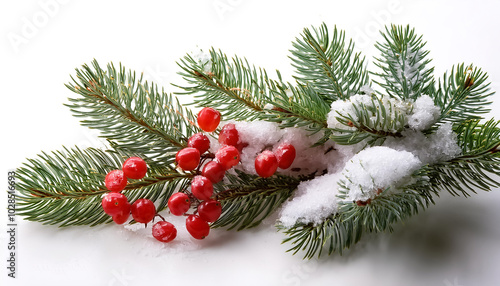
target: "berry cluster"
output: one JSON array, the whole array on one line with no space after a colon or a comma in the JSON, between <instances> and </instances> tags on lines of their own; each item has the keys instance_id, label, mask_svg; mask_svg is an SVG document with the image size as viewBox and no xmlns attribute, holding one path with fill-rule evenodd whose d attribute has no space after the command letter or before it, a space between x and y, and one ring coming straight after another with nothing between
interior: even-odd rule
<instances>
[{"instance_id":1,"label":"berry cluster","mask_svg":"<svg viewBox=\"0 0 500 286\"><path fill-rule=\"evenodd\" d=\"M150 199L138 199L131 205L126 196L120 192L125 189L128 182L127 179L142 179L147 172L147 165L144 160L138 157L131 157L124 162L121 170L114 170L108 173L105 178L105 186L110 192L103 197L102 201L102 205L104 212L112 217L114 222L118 224L123 224L128 220L131 214L135 221L146 224L152 221L157 214L155 205ZM158 240L166 242L175 238L176 234L176 230L170 223L163 221L159 221L153 227L153 236Z\"/></svg>"},{"instance_id":2,"label":"berry cluster","mask_svg":"<svg viewBox=\"0 0 500 286\"><path fill-rule=\"evenodd\" d=\"M156 213L156 209L152 201L144 199L138 200L131 205L125 195L120 192L125 189L128 182L127 179L142 179L147 172L147 166L144 160L138 157L131 157L124 162L121 170L113 170L108 173L105 178L105 186L110 191L102 200L102 206L105 213L113 217L113 220L118 224L122 224L126 222L131 214L136 221L146 223L152 220Z\"/></svg>"},{"instance_id":3,"label":"berry cluster","mask_svg":"<svg viewBox=\"0 0 500 286\"><path fill-rule=\"evenodd\" d=\"M219 142L224 146L216 152L215 156L206 153L210 147L210 140L205 134L201 133L195 134L188 139L188 147L179 150L176 155L176 160L178 167L185 171L192 171L196 170L198 174L191 180L191 193L186 190L173 194L168 201L168 207L171 213L177 216L186 215L186 228L194 239L203 239L209 234L210 228L209 224L216 221L220 216L222 212L222 208L220 202L212 199L214 189L213 185L223 180L225 172L238 164L240 159L240 154L234 145L238 142L238 134L234 126L228 128L227 125L222 128L232 130L228 132L221 132L219 136ZM203 108L199 113L197 119L198 125L204 132L212 132L216 130L220 122L220 113L214 109L210 108ZM192 214L186 214L192 206L193 201L195 204L195 212ZM213 159L206 163L204 162L208 159Z\"/></svg>"},{"instance_id":4,"label":"berry cluster","mask_svg":"<svg viewBox=\"0 0 500 286\"><path fill-rule=\"evenodd\" d=\"M206 134L200 133L195 134L188 139L187 146L177 152L176 157L177 166L184 171L194 171L194 176L191 181L190 190L181 190L170 197L167 204L171 214L177 216L186 216L186 229L194 239L203 239L210 233L210 224L216 221L222 213L221 203L214 199L214 184L222 181L226 172L240 163L240 153L248 144L241 141L238 131L233 123L226 123L220 130L218 140L220 147L215 154L209 153L210 141ZM105 212L118 224L126 223L131 213L135 221L146 224L153 220L156 215L163 219L152 226L153 237L162 242L170 242L176 237L177 231L174 225L166 220L157 213L154 203L147 199L138 199L132 205L121 192L127 186L127 179L142 179L148 171L145 161L137 157L131 157L125 161L121 170L114 170L108 173L105 179L106 188L110 191L102 200L102 206ZM278 168L285 169L289 168L295 159L296 153L294 145L283 143L272 151L266 149L255 158L255 168L258 175L265 178L273 175ZM214 132L220 124L221 116L217 110L206 107L199 112L197 119L198 126L205 132ZM193 213L188 213L191 208L195 209Z\"/></svg>"}]
</instances>

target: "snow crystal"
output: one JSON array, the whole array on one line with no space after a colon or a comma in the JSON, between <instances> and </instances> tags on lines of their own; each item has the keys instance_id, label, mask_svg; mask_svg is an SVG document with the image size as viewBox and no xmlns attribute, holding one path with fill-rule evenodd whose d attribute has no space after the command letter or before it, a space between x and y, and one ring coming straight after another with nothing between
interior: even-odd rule
<instances>
[{"instance_id":1,"label":"snow crystal","mask_svg":"<svg viewBox=\"0 0 500 286\"><path fill-rule=\"evenodd\" d=\"M309 223L313 223L317 224L322 222L327 217L337 211L338 205L338 200L337 196L338 192L338 181L341 177L339 173L329 174L320 176L308 181L301 182L295 192L295 197L284 204L281 213L279 221L285 227L292 227L296 222Z\"/></svg>"},{"instance_id":2,"label":"snow crystal","mask_svg":"<svg viewBox=\"0 0 500 286\"><path fill-rule=\"evenodd\" d=\"M374 197L381 188L383 190L391 186L397 186L404 183L414 171L422 166L422 162L415 156L411 153L406 151L398 151L387 147L379 146L366 149L353 156L350 161L346 164L342 173L345 179L343 179L345 187L350 191L346 194L346 199L352 201L363 200L367 200Z\"/></svg>"},{"instance_id":3,"label":"snow crystal","mask_svg":"<svg viewBox=\"0 0 500 286\"><path fill-rule=\"evenodd\" d=\"M413 104L413 109L411 113L408 117L408 123L409 127L415 130L425 130L432 126L432 124L436 122L440 114L440 108L435 105L433 99L428 95L421 95Z\"/></svg>"},{"instance_id":4,"label":"snow crystal","mask_svg":"<svg viewBox=\"0 0 500 286\"><path fill-rule=\"evenodd\" d=\"M452 129L452 123L447 123L439 126L436 132L427 136L419 131L408 130L403 132L403 138L388 138L383 145L397 150L402 150L410 152L416 156L425 164L431 164L452 159L461 153L461 148L458 146L456 133Z\"/></svg>"}]
</instances>

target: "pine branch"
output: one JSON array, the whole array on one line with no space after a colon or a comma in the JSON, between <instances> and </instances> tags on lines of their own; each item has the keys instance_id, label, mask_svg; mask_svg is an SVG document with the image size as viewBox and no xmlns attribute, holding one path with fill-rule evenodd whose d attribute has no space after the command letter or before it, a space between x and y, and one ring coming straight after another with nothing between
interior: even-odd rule
<instances>
[{"instance_id":1,"label":"pine branch","mask_svg":"<svg viewBox=\"0 0 500 286\"><path fill-rule=\"evenodd\" d=\"M449 161L439 163L423 168L428 173L424 174L430 178L430 187L436 191L445 190L452 194L457 196L461 194L466 197L470 196L469 192L476 193L476 190L490 191L493 188L500 187L500 183L498 179L500 175L500 134L499 121L491 120L481 125L479 120L468 120L457 128L459 146L462 146L463 154Z\"/></svg>"},{"instance_id":2,"label":"pine branch","mask_svg":"<svg viewBox=\"0 0 500 286\"><path fill-rule=\"evenodd\" d=\"M288 250L295 254L300 251L305 251L304 258L310 259L316 256L320 257L325 249L329 255L336 253L342 254L344 250L350 247L361 239L363 232L382 232L388 230L393 230L391 226L395 223L406 219L413 215L418 213L419 209L423 209L429 206L433 201L430 193L423 190L417 184L406 188L401 193L391 194L382 193L375 198L364 204L358 204L355 202L342 202L337 213L330 216L318 225L299 223L288 229L278 226L288 236L282 243L291 243L292 247Z\"/></svg>"},{"instance_id":3,"label":"pine branch","mask_svg":"<svg viewBox=\"0 0 500 286\"><path fill-rule=\"evenodd\" d=\"M435 104L441 107L442 114L438 122L452 122L463 121L471 119L482 119L481 115L490 111L486 106L492 103L487 98L495 93L489 91L489 87L490 83L485 83L489 76L480 69L471 65L467 66L461 64L453 67L449 76L445 73L442 81L439 81L439 87L435 95Z\"/></svg>"},{"instance_id":4,"label":"pine branch","mask_svg":"<svg viewBox=\"0 0 500 286\"><path fill-rule=\"evenodd\" d=\"M95 225L108 222L112 219L104 213L101 206L102 196L109 191L104 187L104 177L110 170L119 169L127 156L118 152L106 151L90 148L83 150L78 148L70 149L64 148L64 151L56 151L51 154L42 153L37 159L31 159L16 171L19 181L17 186L19 191L17 212L28 220L39 221L45 224L56 224L60 226L81 225ZM158 210L165 208L168 199L175 189L190 179L193 175L180 173L165 167L156 166L148 169L147 177L142 180L131 180L123 192L128 198L132 202L139 198L147 198L157 202Z\"/></svg>"},{"instance_id":5,"label":"pine branch","mask_svg":"<svg viewBox=\"0 0 500 286\"><path fill-rule=\"evenodd\" d=\"M258 225L278 208L282 203L288 199L299 184L300 180L290 177L277 175L269 178L262 178L237 171L236 175L227 174L229 183L224 185L215 198L222 203L223 209L221 217L211 227L228 227L228 230L233 229L241 230L254 227Z\"/></svg>"},{"instance_id":6,"label":"pine branch","mask_svg":"<svg viewBox=\"0 0 500 286\"><path fill-rule=\"evenodd\" d=\"M264 116L265 120L279 123L281 128L294 127L305 127L314 133L326 130L327 125L326 120L327 115L330 110L329 106L311 86L307 86L299 85L295 87L291 84L287 84L276 81L269 81L270 89L273 95L273 101L267 101L274 106L266 110L268 113Z\"/></svg>"},{"instance_id":7,"label":"pine branch","mask_svg":"<svg viewBox=\"0 0 500 286\"><path fill-rule=\"evenodd\" d=\"M191 94L195 95L194 104L200 107L213 107L220 111L225 120L252 120L259 119L262 115L266 99L270 96L266 83L268 79L266 71L261 68L257 69L249 64L247 60L235 57L231 60L224 54L220 51L210 50L211 61L210 72L205 72L196 59L188 55L181 59L179 65L184 71L180 73L190 86L178 86L186 92L178 94Z\"/></svg>"},{"instance_id":8,"label":"pine branch","mask_svg":"<svg viewBox=\"0 0 500 286\"><path fill-rule=\"evenodd\" d=\"M376 59L375 65L381 69L380 73L372 73L384 81L373 81L386 90L387 94L393 97L398 97L404 100L417 98L422 94L430 94L429 92L433 90L434 82L432 74L434 67L428 68L427 67L431 60L426 58L429 52L423 49L425 45L421 36L417 36L414 30L408 26L406 27L392 25L390 29L386 27L386 33L381 33L385 40L384 44L377 42L376 47L381 53L381 57Z\"/></svg>"},{"instance_id":9,"label":"pine branch","mask_svg":"<svg viewBox=\"0 0 500 286\"><path fill-rule=\"evenodd\" d=\"M332 134L330 138L337 143L341 145L346 145L355 144L367 139L367 145L372 145L378 143L382 143L386 137L402 137L401 133L404 129L407 121L406 114L402 111L391 101L386 98L371 94L371 101L367 104L360 102L352 102L353 113L344 113L344 110L337 111L336 121L340 123L340 127L332 128Z\"/></svg>"},{"instance_id":10,"label":"pine branch","mask_svg":"<svg viewBox=\"0 0 500 286\"><path fill-rule=\"evenodd\" d=\"M326 26L323 22L319 29L313 28L312 31L306 28L300 38L293 42L294 50L290 50L292 54L291 58L298 74L297 78L298 82L304 85L310 85L320 94L327 104L339 99L346 99L359 92L361 87L368 84L368 74L364 67L364 58L361 58L360 53L354 53L354 45L352 41L346 44L345 37L345 33L334 28L331 40Z\"/></svg>"},{"instance_id":11,"label":"pine branch","mask_svg":"<svg viewBox=\"0 0 500 286\"><path fill-rule=\"evenodd\" d=\"M117 70L112 63L107 66L107 70L102 69L94 60L91 67L85 65L80 69L76 69L76 79L72 78L74 83L65 85L73 92L77 93L80 97L70 98L68 106L76 117L82 118L81 122L83 126L100 130L102 136L109 140L113 148L132 154L139 154L143 157L148 157L151 163L168 166L173 160L171 154L186 145L187 138L191 135L200 131L195 125L195 119L191 112L180 105L178 101L164 92L160 92L155 84L151 84L142 81L142 76L137 79L135 73L126 70L121 65Z\"/></svg>"}]
</instances>

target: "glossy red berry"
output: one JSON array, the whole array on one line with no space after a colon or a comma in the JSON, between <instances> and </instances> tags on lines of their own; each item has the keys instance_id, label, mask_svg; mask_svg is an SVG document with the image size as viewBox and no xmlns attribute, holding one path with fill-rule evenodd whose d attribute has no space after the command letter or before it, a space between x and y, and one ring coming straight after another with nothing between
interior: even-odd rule
<instances>
[{"instance_id":1,"label":"glossy red berry","mask_svg":"<svg viewBox=\"0 0 500 286\"><path fill-rule=\"evenodd\" d=\"M276 171L278 167L278 161L274 153L268 150L265 150L256 157L255 162L255 167L257 174L261 177L266 178L272 176Z\"/></svg>"},{"instance_id":2,"label":"glossy red berry","mask_svg":"<svg viewBox=\"0 0 500 286\"><path fill-rule=\"evenodd\" d=\"M112 192L107 194L103 197L103 198L101 202L103 209L105 213L111 216L121 213L127 210L127 208L130 212L130 205L126 196L121 193L116 192Z\"/></svg>"},{"instance_id":3,"label":"glossy red berry","mask_svg":"<svg viewBox=\"0 0 500 286\"><path fill-rule=\"evenodd\" d=\"M240 159L240 154L236 147L228 145L229 146L224 146L218 150L215 156L218 162L227 170L235 166L239 163Z\"/></svg>"},{"instance_id":4,"label":"glossy red berry","mask_svg":"<svg viewBox=\"0 0 500 286\"><path fill-rule=\"evenodd\" d=\"M201 200L209 200L213 193L213 185L211 181L206 177L202 176L195 176L192 181L191 184L191 191L193 195L197 198Z\"/></svg>"},{"instance_id":5,"label":"glossy red berry","mask_svg":"<svg viewBox=\"0 0 500 286\"><path fill-rule=\"evenodd\" d=\"M130 211L131 207L129 203L128 206L129 207L123 208L125 209L121 212L117 214L113 215L112 220L117 224L122 224L129 220L130 215Z\"/></svg>"},{"instance_id":6,"label":"glossy red berry","mask_svg":"<svg viewBox=\"0 0 500 286\"><path fill-rule=\"evenodd\" d=\"M212 132L216 130L220 122L221 117L220 112L214 109L209 107L204 107L198 114L197 118L198 126L203 130L206 132Z\"/></svg>"},{"instance_id":7,"label":"glossy red berry","mask_svg":"<svg viewBox=\"0 0 500 286\"><path fill-rule=\"evenodd\" d=\"M210 229L208 222L202 219L197 215L189 215L186 220L186 228L193 238L198 239L203 239L207 236L208 236Z\"/></svg>"},{"instance_id":8,"label":"glossy red berry","mask_svg":"<svg viewBox=\"0 0 500 286\"><path fill-rule=\"evenodd\" d=\"M201 154L205 153L210 147L210 141L208 137L204 134L202 133L196 133L188 139L188 147L197 148L200 153Z\"/></svg>"},{"instance_id":9,"label":"glossy red berry","mask_svg":"<svg viewBox=\"0 0 500 286\"><path fill-rule=\"evenodd\" d=\"M235 126L236 125L232 123L228 123L223 126L219 134L218 140L220 144L226 145L237 146L238 144L239 138L239 134Z\"/></svg>"},{"instance_id":10,"label":"glossy red berry","mask_svg":"<svg viewBox=\"0 0 500 286\"><path fill-rule=\"evenodd\" d=\"M215 161L211 161L205 165L202 171L202 176L203 176L209 179L212 183L216 183L221 182L225 174L225 169L222 165Z\"/></svg>"},{"instance_id":11,"label":"glossy red berry","mask_svg":"<svg viewBox=\"0 0 500 286\"><path fill-rule=\"evenodd\" d=\"M127 178L136 179L141 179L144 177L147 172L147 166L146 162L142 159L138 157L129 157L123 164L122 169L124 173L124 174Z\"/></svg>"},{"instance_id":12,"label":"glossy red berry","mask_svg":"<svg viewBox=\"0 0 500 286\"><path fill-rule=\"evenodd\" d=\"M178 151L176 155L176 161L179 167L184 170L187 171L191 171L197 168L200 162L200 152L195 148L191 147L187 147Z\"/></svg>"},{"instance_id":13,"label":"glossy red berry","mask_svg":"<svg viewBox=\"0 0 500 286\"><path fill-rule=\"evenodd\" d=\"M159 241L164 242L169 242L176 238L177 232L175 226L171 223L164 221L160 221L156 223L155 223L152 228L152 233L153 237Z\"/></svg>"},{"instance_id":14,"label":"glossy red berry","mask_svg":"<svg viewBox=\"0 0 500 286\"><path fill-rule=\"evenodd\" d=\"M222 212L222 207L220 202L213 200L208 200L210 201L205 201L201 203L198 207L198 215L204 220L208 222L215 222L220 216Z\"/></svg>"},{"instance_id":15,"label":"glossy red berry","mask_svg":"<svg viewBox=\"0 0 500 286\"><path fill-rule=\"evenodd\" d=\"M173 215L180 216L187 212L189 209L191 205L190 199L189 199L188 195L184 193L179 192L174 194L169 198L168 203L168 207L170 211Z\"/></svg>"},{"instance_id":16,"label":"glossy red berry","mask_svg":"<svg viewBox=\"0 0 500 286\"><path fill-rule=\"evenodd\" d=\"M131 209L132 216L134 220L140 223L147 223L149 222L155 217L156 213L156 208L154 204L151 200L147 199L138 199L132 204Z\"/></svg>"},{"instance_id":17,"label":"glossy red berry","mask_svg":"<svg viewBox=\"0 0 500 286\"><path fill-rule=\"evenodd\" d=\"M282 169L286 169L290 167L292 164L296 156L296 151L294 146L290 144L284 143L278 146L274 153L278 161L278 167Z\"/></svg>"},{"instance_id":18,"label":"glossy red berry","mask_svg":"<svg viewBox=\"0 0 500 286\"><path fill-rule=\"evenodd\" d=\"M120 192L126 187L127 183L127 179L122 170L113 170L108 173L105 178L105 185L108 190L112 192Z\"/></svg>"}]
</instances>

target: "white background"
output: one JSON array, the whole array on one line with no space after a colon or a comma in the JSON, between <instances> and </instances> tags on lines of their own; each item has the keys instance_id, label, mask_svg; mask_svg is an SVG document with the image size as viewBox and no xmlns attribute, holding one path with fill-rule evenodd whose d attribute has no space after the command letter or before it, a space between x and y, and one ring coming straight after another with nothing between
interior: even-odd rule
<instances>
[{"instance_id":1,"label":"white background","mask_svg":"<svg viewBox=\"0 0 500 286\"><path fill-rule=\"evenodd\" d=\"M176 61L187 52L213 46L231 55L236 54L271 72L278 69L289 79L293 72L288 58L292 40L306 27L324 22L331 27L336 25L356 41L369 60L376 54L372 44L380 38L376 31L389 23L411 25L424 36L438 76L459 62L473 63L488 72L494 90L500 90L499 1L296 1L207 0L203 1L2 1L0 9L1 104L2 184L7 188L7 170L13 169L42 150L58 150L61 146L102 147L95 133L83 128L63 104L72 93L64 87L76 67L95 58L103 65L109 61L120 62L173 91L172 82L180 83ZM394 233L369 236L342 257L337 255L307 262L284 251L289 247L280 243L284 236L276 231L270 222L256 229L237 233L216 230L204 241L195 241L180 227L178 239L171 244L164 245L154 240L147 230L134 231L118 226L58 228L19 220L17 243L17 279L7 278L6 194L1 195L0 272L2 285L324 285L498 285L500 281L500 222L500 191L488 193L481 192L471 198L454 198L444 194L434 206L402 225L396 225ZM500 118L500 104L496 95L491 116ZM183 220L173 221L180 226Z\"/></svg>"}]
</instances>

